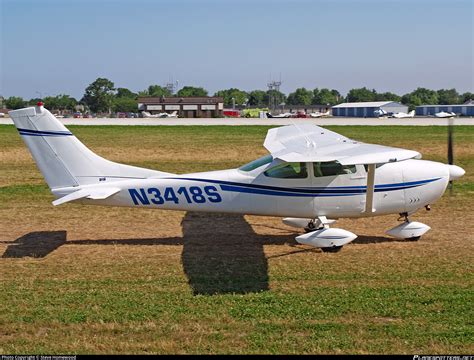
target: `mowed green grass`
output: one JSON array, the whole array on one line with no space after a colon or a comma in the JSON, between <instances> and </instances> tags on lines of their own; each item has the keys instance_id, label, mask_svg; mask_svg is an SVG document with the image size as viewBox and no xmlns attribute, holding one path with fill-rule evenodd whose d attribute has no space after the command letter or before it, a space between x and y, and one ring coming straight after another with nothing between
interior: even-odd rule
<instances>
[{"instance_id":1,"label":"mowed green grass","mask_svg":"<svg viewBox=\"0 0 474 360\"><path fill-rule=\"evenodd\" d=\"M0 353L398 353L472 353L474 349L473 237L470 233L473 221L474 189L474 127L455 127L455 162L468 172L455 186L454 193L445 195L430 213L421 212L418 218L434 228L420 242L396 242L384 237L383 231L396 225L396 216L342 222L338 225L362 236L337 254L327 254L294 242L297 233L281 224L280 219L95 207L70 204L56 208L51 205L52 197L13 126L0 126L0 255ZM71 126L71 130L91 149L112 160L179 173L220 169L237 166L265 153L262 143L268 128L256 126L167 127ZM329 128L357 140L415 149L423 153L424 158L446 162L446 127L330 127Z\"/></svg>"}]
</instances>

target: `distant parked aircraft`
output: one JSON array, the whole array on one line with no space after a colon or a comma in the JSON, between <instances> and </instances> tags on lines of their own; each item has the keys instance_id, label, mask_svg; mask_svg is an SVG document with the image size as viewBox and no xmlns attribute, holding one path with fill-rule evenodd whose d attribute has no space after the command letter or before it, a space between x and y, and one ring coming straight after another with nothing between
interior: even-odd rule
<instances>
[{"instance_id":1,"label":"distant parked aircraft","mask_svg":"<svg viewBox=\"0 0 474 360\"><path fill-rule=\"evenodd\" d=\"M386 111L380 108L381 109L378 109L374 111L374 115L377 117L385 117L389 115Z\"/></svg>"},{"instance_id":2,"label":"distant parked aircraft","mask_svg":"<svg viewBox=\"0 0 474 360\"><path fill-rule=\"evenodd\" d=\"M392 117L397 118L413 118L415 115L415 111L413 110L408 113L400 112L398 112L393 114Z\"/></svg>"},{"instance_id":3,"label":"distant parked aircraft","mask_svg":"<svg viewBox=\"0 0 474 360\"><path fill-rule=\"evenodd\" d=\"M454 117L457 115L453 112L448 112L440 111L442 112L435 113L435 115L433 116L440 118L449 118Z\"/></svg>"},{"instance_id":4,"label":"distant parked aircraft","mask_svg":"<svg viewBox=\"0 0 474 360\"><path fill-rule=\"evenodd\" d=\"M156 114L152 114L148 112L144 111L142 111L142 113L143 117L150 118L177 118L178 116L177 111L175 111L172 113L171 114L166 112Z\"/></svg>"},{"instance_id":5,"label":"distant parked aircraft","mask_svg":"<svg viewBox=\"0 0 474 360\"><path fill-rule=\"evenodd\" d=\"M293 114L289 112L283 113L277 115L273 115L269 112L266 113L266 114L268 118L290 118Z\"/></svg>"},{"instance_id":6,"label":"distant parked aircraft","mask_svg":"<svg viewBox=\"0 0 474 360\"><path fill-rule=\"evenodd\" d=\"M317 118L329 116L331 115L330 110L329 110L325 112L315 112L308 114L313 118Z\"/></svg>"}]
</instances>

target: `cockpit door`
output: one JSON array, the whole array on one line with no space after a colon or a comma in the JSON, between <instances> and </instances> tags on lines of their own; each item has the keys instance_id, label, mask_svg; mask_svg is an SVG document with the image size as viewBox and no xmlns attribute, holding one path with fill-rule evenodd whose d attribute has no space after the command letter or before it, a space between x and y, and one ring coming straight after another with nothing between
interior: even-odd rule
<instances>
[{"instance_id":1,"label":"cockpit door","mask_svg":"<svg viewBox=\"0 0 474 360\"><path fill-rule=\"evenodd\" d=\"M317 194L314 203L316 216L326 216L334 218L359 214L364 210L365 202L365 189L367 178L367 174L363 165L353 165L343 166L336 161L332 162L311 163L312 177L312 187Z\"/></svg>"},{"instance_id":2,"label":"cockpit door","mask_svg":"<svg viewBox=\"0 0 474 360\"><path fill-rule=\"evenodd\" d=\"M256 178L255 184L265 185L266 188L260 190L266 192L268 201L272 203L275 202L277 212L279 216L296 217L309 218L314 217L314 197L311 192L312 182L309 170L310 163L296 163L276 162ZM270 205L262 203L261 207ZM255 206L260 206L256 203Z\"/></svg>"}]
</instances>

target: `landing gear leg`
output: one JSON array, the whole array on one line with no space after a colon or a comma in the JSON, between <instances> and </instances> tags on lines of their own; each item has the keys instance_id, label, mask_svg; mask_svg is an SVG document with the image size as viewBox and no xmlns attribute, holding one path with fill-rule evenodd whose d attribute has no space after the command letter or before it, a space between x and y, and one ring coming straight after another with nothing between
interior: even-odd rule
<instances>
[{"instance_id":1,"label":"landing gear leg","mask_svg":"<svg viewBox=\"0 0 474 360\"><path fill-rule=\"evenodd\" d=\"M406 223L410 222L408 217L408 213L406 212L398 214L401 216L398 219L398 221L401 221L403 218L404 222L408 222Z\"/></svg>"},{"instance_id":2,"label":"landing gear leg","mask_svg":"<svg viewBox=\"0 0 474 360\"><path fill-rule=\"evenodd\" d=\"M317 218L312 220L311 219L309 223L308 224L304 229L306 233L315 232L313 231L324 229L329 229L329 225L330 221L324 216L321 216ZM342 249L343 245L339 246L321 247L322 252L327 252L334 253L338 252Z\"/></svg>"},{"instance_id":3,"label":"landing gear leg","mask_svg":"<svg viewBox=\"0 0 474 360\"><path fill-rule=\"evenodd\" d=\"M310 220L306 227L304 229L306 233L307 233L317 230L317 228L316 228L314 220Z\"/></svg>"},{"instance_id":4,"label":"landing gear leg","mask_svg":"<svg viewBox=\"0 0 474 360\"><path fill-rule=\"evenodd\" d=\"M319 216L318 218L310 220L308 224L304 229L306 233L325 228L329 228L329 224L335 220L329 220L324 216Z\"/></svg>"},{"instance_id":5,"label":"landing gear leg","mask_svg":"<svg viewBox=\"0 0 474 360\"><path fill-rule=\"evenodd\" d=\"M398 214L400 215L400 216L398 220L401 221L399 220L403 219L405 223L410 223L410 221L408 217L408 213L406 212ZM411 241L417 241L422 237L420 236L414 236L412 237L406 238L406 240Z\"/></svg>"}]
</instances>

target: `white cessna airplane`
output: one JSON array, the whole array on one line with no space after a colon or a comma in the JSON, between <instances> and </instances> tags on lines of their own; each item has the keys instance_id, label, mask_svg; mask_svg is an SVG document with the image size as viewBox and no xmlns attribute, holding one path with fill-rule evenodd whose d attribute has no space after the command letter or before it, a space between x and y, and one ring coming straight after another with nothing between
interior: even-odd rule
<instances>
[{"instance_id":1,"label":"white cessna airplane","mask_svg":"<svg viewBox=\"0 0 474 360\"><path fill-rule=\"evenodd\" d=\"M307 233L296 237L297 242L335 252L358 236L350 232L329 226L335 219L368 217L389 214L399 214L406 221L387 232L392 236L400 238L418 238L430 229L427 225L409 221L408 216L421 208L429 206L443 195L449 181L460 178L465 172L458 166L420 160L421 155L415 151L358 142L315 125L290 125L269 130L263 146L271 153L236 169L185 174L180 175L115 163L98 156L81 143L64 125L38 102L38 106L15 110L9 113L56 199L54 205L72 202L87 204L175 210L249 214L283 217L286 224L306 229Z\"/></svg>"},{"instance_id":2,"label":"white cessna airplane","mask_svg":"<svg viewBox=\"0 0 474 360\"><path fill-rule=\"evenodd\" d=\"M308 114L311 116L309 117L315 118L326 117L331 116L331 113L329 109L328 111L324 112L315 112Z\"/></svg>"},{"instance_id":3,"label":"white cessna airplane","mask_svg":"<svg viewBox=\"0 0 474 360\"><path fill-rule=\"evenodd\" d=\"M165 112L156 114L151 114L150 112L142 111L142 113L143 117L148 118L177 118L178 116L177 111L170 113Z\"/></svg>"},{"instance_id":4,"label":"white cessna airplane","mask_svg":"<svg viewBox=\"0 0 474 360\"><path fill-rule=\"evenodd\" d=\"M293 115L295 114L288 112L287 112L276 115L273 115L269 112L266 113L267 118L289 118Z\"/></svg>"},{"instance_id":5,"label":"white cessna airplane","mask_svg":"<svg viewBox=\"0 0 474 360\"><path fill-rule=\"evenodd\" d=\"M435 113L434 116L440 118L451 118L456 116L456 113L452 112L448 112L440 111L442 112Z\"/></svg>"},{"instance_id":6,"label":"white cessna airplane","mask_svg":"<svg viewBox=\"0 0 474 360\"><path fill-rule=\"evenodd\" d=\"M415 115L415 111L413 110L408 113L400 112L395 113L391 116L394 118L400 118L398 119L405 118L413 118Z\"/></svg>"}]
</instances>

